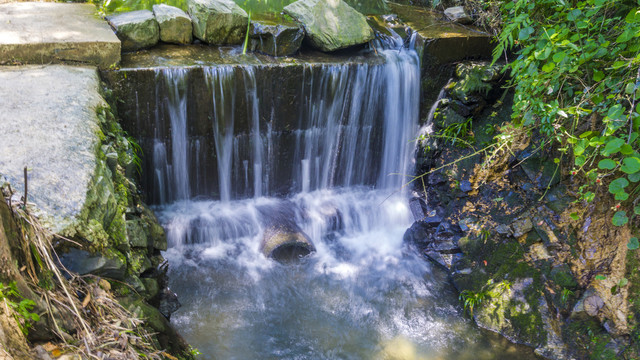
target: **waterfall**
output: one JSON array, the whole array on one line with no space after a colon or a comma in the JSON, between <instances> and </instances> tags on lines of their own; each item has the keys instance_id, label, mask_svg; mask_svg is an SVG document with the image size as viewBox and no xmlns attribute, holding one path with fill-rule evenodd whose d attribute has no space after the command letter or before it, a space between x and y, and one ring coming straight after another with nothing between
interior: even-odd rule
<instances>
[{"instance_id":1,"label":"waterfall","mask_svg":"<svg viewBox=\"0 0 640 360\"><path fill-rule=\"evenodd\" d=\"M415 52L386 49L374 61L357 63L307 64L301 67L303 81L296 90L297 103L287 103L285 89L266 86L256 74L264 69L262 65L226 65L204 66L202 80L195 79L189 68L166 68L157 70L159 102L164 105L156 112L157 129L166 129L154 139L153 163L155 203L166 204L200 195L228 202L234 199L291 194L338 187L364 186L380 189L400 189L410 171L410 155L413 148L412 137L417 133L420 75L418 58ZM210 94L197 102L190 94L190 86L196 81L204 81ZM297 119L286 118L274 105L278 101L291 108L286 115L297 114ZM205 178L205 167L214 168L217 176ZM208 119L207 132L202 132L203 124L203 115ZM207 154L207 140L213 144Z\"/></svg>"},{"instance_id":2,"label":"waterfall","mask_svg":"<svg viewBox=\"0 0 640 360\"><path fill-rule=\"evenodd\" d=\"M165 86L167 97L158 101L158 105L165 107L171 126L171 162L168 161L166 144L162 142L160 134L156 134L153 151L154 180L154 188L158 191L161 202L169 202L177 200L186 200L190 198L190 180L188 168L189 160L188 154L187 113L187 107L188 95L187 91L188 73L185 68L173 68L156 70L156 77L158 86Z\"/></svg>"},{"instance_id":3,"label":"waterfall","mask_svg":"<svg viewBox=\"0 0 640 360\"><path fill-rule=\"evenodd\" d=\"M170 287L179 294L183 307L170 319L188 341L203 352L203 359L244 359L267 358L292 359L359 359L384 358L399 345L419 358L473 358L498 359L494 354L511 352L486 339L461 316L456 294L443 273L403 246L403 235L412 221L404 186L412 167L411 161L418 124L420 96L420 63L413 46L415 35L404 42L398 35L374 41L375 50L334 61L311 61L298 64L234 62L156 69L156 106L150 118L153 139L149 143L152 170L146 174L155 210L167 233ZM275 226L293 227L313 242L316 252L295 264L283 265L265 257L259 245ZM145 130L150 128L140 117L136 123Z\"/></svg>"}]
</instances>

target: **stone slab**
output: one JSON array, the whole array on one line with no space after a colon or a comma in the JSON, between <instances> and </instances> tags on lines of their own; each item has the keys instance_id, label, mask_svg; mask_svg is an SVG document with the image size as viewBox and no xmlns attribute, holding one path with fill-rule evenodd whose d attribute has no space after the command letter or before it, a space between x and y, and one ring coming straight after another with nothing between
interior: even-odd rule
<instances>
[{"instance_id":1,"label":"stone slab","mask_svg":"<svg viewBox=\"0 0 640 360\"><path fill-rule=\"evenodd\" d=\"M106 21L97 16L95 6L90 4L45 3L33 2L18 2L14 3L0 4L0 64L8 64L14 62L25 64L40 64L69 62L93 65L105 68L118 64L120 60L120 42Z\"/></svg>"},{"instance_id":2,"label":"stone slab","mask_svg":"<svg viewBox=\"0 0 640 360\"><path fill-rule=\"evenodd\" d=\"M72 224L84 205L88 188L96 168L96 155L99 142L99 122L95 109L105 103L100 94L100 82L97 70L91 67L75 67L59 65L41 66L0 66L0 165L0 177L4 177L20 197L24 193L23 180L23 167L28 166L28 201L34 203L45 214L44 220L51 222L54 230L60 231Z\"/></svg>"},{"instance_id":3,"label":"stone slab","mask_svg":"<svg viewBox=\"0 0 640 360\"><path fill-rule=\"evenodd\" d=\"M492 37L476 28L469 26L464 26L448 21L442 20L442 15L420 7L389 3L392 12L398 15L398 18L408 25L411 29L418 32L424 43L423 65L435 62L439 64L445 64L471 58L491 58L493 48Z\"/></svg>"}]
</instances>

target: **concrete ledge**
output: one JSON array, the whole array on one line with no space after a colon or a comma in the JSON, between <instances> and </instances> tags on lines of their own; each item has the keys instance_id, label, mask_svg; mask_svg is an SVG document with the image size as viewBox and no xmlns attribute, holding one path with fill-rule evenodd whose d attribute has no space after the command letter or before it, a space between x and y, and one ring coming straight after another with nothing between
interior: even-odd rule
<instances>
[{"instance_id":1,"label":"concrete ledge","mask_svg":"<svg viewBox=\"0 0 640 360\"><path fill-rule=\"evenodd\" d=\"M101 68L108 68L119 63L120 59L120 41L106 22L97 16L95 6L90 4L81 4L20 2L14 3L0 4L0 64L9 64L15 62L22 64L40 64L72 62L99 66Z\"/></svg>"},{"instance_id":2,"label":"concrete ledge","mask_svg":"<svg viewBox=\"0 0 640 360\"><path fill-rule=\"evenodd\" d=\"M19 196L24 193L23 180L23 167L29 167L28 201L36 204L54 224L54 230L59 231L72 224L85 205L88 190L93 179L97 164L96 156L100 129L96 109L105 104L100 94L100 81L95 68L56 65L46 66L0 66L0 134L3 139L0 143L0 177L5 177Z\"/></svg>"},{"instance_id":3,"label":"concrete ledge","mask_svg":"<svg viewBox=\"0 0 640 360\"><path fill-rule=\"evenodd\" d=\"M464 26L442 19L442 15L419 7L389 3L391 9L402 21L419 34L424 43L423 66L429 66L435 64L445 64L460 61L466 59L484 59L491 58L493 47L491 35L471 26Z\"/></svg>"}]
</instances>

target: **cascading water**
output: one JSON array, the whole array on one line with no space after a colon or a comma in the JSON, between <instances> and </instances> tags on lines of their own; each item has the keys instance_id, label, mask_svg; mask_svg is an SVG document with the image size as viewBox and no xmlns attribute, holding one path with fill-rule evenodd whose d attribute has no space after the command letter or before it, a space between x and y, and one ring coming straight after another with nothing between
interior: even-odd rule
<instances>
[{"instance_id":1,"label":"cascading water","mask_svg":"<svg viewBox=\"0 0 640 360\"><path fill-rule=\"evenodd\" d=\"M219 65L203 68L210 94L212 133L217 177L205 178L198 171L211 155L195 153L207 138L189 135L192 127L185 102L189 102L188 77L181 68L158 69L158 80L166 89L167 97L158 101L168 108L157 113L170 117L170 135L160 134L154 144L153 158L156 210L169 238L170 284L184 305L171 320L192 345L201 350L204 359L370 359L401 358L512 359L514 348L492 341L463 318L455 294L443 273L403 246L401 237L412 221L403 185L410 170L413 139L418 130L420 79L418 55L412 49L378 45L378 55L370 54L371 62L304 66L297 119L283 119L272 95L262 90L257 75L262 65ZM280 221L293 222L314 242L317 252L295 264L283 265L263 257L259 246L268 224ZM217 200L201 200L202 195L213 196ZM202 191L216 187L217 195Z\"/></svg>"}]
</instances>

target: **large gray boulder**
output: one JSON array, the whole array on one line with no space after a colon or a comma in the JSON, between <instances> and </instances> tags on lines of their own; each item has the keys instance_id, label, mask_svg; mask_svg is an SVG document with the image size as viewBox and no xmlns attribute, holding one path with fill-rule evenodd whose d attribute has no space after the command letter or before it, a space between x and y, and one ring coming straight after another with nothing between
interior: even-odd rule
<instances>
[{"instance_id":1,"label":"large gray boulder","mask_svg":"<svg viewBox=\"0 0 640 360\"><path fill-rule=\"evenodd\" d=\"M304 27L307 33L309 42L312 46L323 51L333 51L368 42L374 38L374 33L367 21L366 17L348 5L342 0L300 0L285 7L284 12L300 22Z\"/></svg>"},{"instance_id":2,"label":"large gray boulder","mask_svg":"<svg viewBox=\"0 0 640 360\"><path fill-rule=\"evenodd\" d=\"M251 22L250 38L251 36L251 50L258 51L273 56L286 56L295 54L299 49L305 34L303 29L296 23L285 21L257 20Z\"/></svg>"},{"instance_id":3,"label":"large gray boulder","mask_svg":"<svg viewBox=\"0 0 640 360\"><path fill-rule=\"evenodd\" d=\"M134 51L154 46L159 41L160 35L158 24L152 12L148 10L140 10L121 14L108 17L107 19L115 31L117 36L122 41L122 52Z\"/></svg>"},{"instance_id":4,"label":"large gray boulder","mask_svg":"<svg viewBox=\"0 0 640 360\"><path fill-rule=\"evenodd\" d=\"M183 11L178 8L164 4L153 5L153 12L158 23L160 34L160 40L167 43L184 44L190 44L192 41L193 35L193 30L191 18Z\"/></svg>"},{"instance_id":5,"label":"large gray boulder","mask_svg":"<svg viewBox=\"0 0 640 360\"><path fill-rule=\"evenodd\" d=\"M187 0L188 10L193 22L193 33L195 37L210 44L221 45L227 45L242 44L245 38L248 24L248 14L232 0Z\"/></svg>"}]
</instances>

